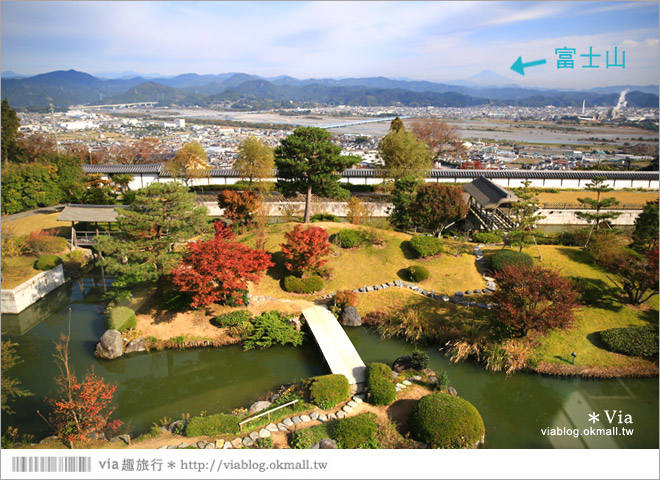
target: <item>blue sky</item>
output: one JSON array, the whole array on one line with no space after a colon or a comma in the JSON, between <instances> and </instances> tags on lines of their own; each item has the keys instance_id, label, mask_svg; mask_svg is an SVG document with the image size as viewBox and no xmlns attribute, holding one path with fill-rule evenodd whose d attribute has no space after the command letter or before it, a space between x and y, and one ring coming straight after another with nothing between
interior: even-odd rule
<instances>
[{"instance_id":1,"label":"blue sky","mask_svg":"<svg viewBox=\"0 0 660 480\"><path fill-rule=\"evenodd\" d=\"M170 75L192 72L202 74L242 72L266 76L289 75L301 78L383 76L447 82L467 78L487 68L521 85L554 88L589 88L597 86L629 84L656 84L659 76L659 2L224 2L61 2L5 1L1 2L1 69L29 75L62 69L74 69L91 73L132 71ZM565 46L576 48L575 69L557 69L554 49ZM626 51L626 68L605 68L605 52L615 48ZM523 77L508 69L520 55L524 62L546 58L547 65L530 68ZM589 51L602 54L599 69L581 69L584 62L578 55Z\"/></svg>"}]
</instances>

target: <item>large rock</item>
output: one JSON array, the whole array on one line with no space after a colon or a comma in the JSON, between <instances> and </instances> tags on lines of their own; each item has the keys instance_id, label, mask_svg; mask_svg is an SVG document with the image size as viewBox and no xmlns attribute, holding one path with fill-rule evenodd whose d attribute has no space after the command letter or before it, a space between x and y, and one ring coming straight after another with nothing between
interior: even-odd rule
<instances>
[{"instance_id":1,"label":"large rock","mask_svg":"<svg viewBox=\"0 0 660 480\"><path fill-rule=\"evenodd\" d=\"M129 341L125 348L124 353L126 354L146 351L146 343L145 339L139 337Z\"/></svg>"},{"instance_id":2,"label":"large rock","mask_svg":"<svg viewBox=\"0 0 660 480\"><path fill-rule=\"evenodd\" d=\"M336 449L338 448L336 443L334 440L327 438L323 438L319 443L319 448L322 449Z\"/></svg>"},{"instance_id":3,"label":"large rock","mask_svg":"<svg viewBox=\"0 0 660 480\"><path fill-rule=\"evenodd\" d=\"M117 330L112 329L106 331L98 342L94 353L97 358L112 359L120 357L123 353L123 342L121 337L121 333Z\"/></svg>"},{"instance_id":4,"label":"large rock","mask_svg":"<svg viewBox=\"0 0 660 480\"><path fill-rule=\"evenodd\" d=\"M347 306L343 308L339 318L339 324L346 326L362 326L362 320L360 315L355 307L351 306Z\"/></svg>"},{"instance_id":5,"label":"large rock","mask_svg":"<svg viewBox=\"0 0 660 480\"><path fill-rule=\"evenodd\" d=\"M249 413L252 414L258 413L266 409L271 406L271 402L265 401L258 401L254 403L249 407Z\"/></svg>"},{"instance_id":6,"label":"large rock","mask_svg":"<svg viewBox=\"0 0 660 480\"><path fill-rule=\"evenodd\" d=\"M412 369L412 360L409 355L405 355L398 358L393 362L392 366L392 370L398 373L402 372L406 370Z\"/></svg>"},{"instance_id":7,"label":"large rock","mask_svg":"<svg viewBox=\"0 0 660 480\"><path fill-rule=\"evenodd\" d=\"M296 329L294 330L300 331L301 329L301 323L298 317L294 317L289 319L289 325L294 327Z\"/></svg>"}]
</instances>

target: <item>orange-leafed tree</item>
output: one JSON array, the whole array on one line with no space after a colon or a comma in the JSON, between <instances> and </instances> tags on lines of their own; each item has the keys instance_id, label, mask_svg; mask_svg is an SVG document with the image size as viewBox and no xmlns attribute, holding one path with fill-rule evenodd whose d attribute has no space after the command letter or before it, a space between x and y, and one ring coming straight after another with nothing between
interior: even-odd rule
<instances>
[{"instance_id":1,"label":"orange-leafed tree","mask_svg":"<svg viewBox=\"0 0 660 480\"><path fill-rule=\"evenodd\" d=\"M218 193L217 199L219 207L224 209L224 216L233 222L235 229L241 229L245 227L249 227L253 222L253 218L260 205L260 200L253 192L247 191L239 191L223 190Z\"/></svg>"},{"instance_id":2,"label":"orange-leafed tree","mask_svg":"<svg viewBox=\"0 0 660 480\"><path fill-rule=\"evenodd\" d=\"M85 439L91 434L115 433L121 425L121 420L109 420L117 407L112 400L117 386L106 383L103 378L95 374L93 370L87 372L80 382L69 362L69 335L61 334L59 341L55 342L56 352L54 356L60 373L55 379L58 390L54 396L45 399L51 410L47 417L37 412L51 427L59 438L71 448L75 448L75 443Z\"/></svg>"},{"instance_id":3,"label":"orange-leafed tree","mask_svg":"<svg viewBox=\"0 0 660 480\"><path fill-rule=\"evenodd\" d=\"M238 304L242 305L246 303L247 281L258 282L269 267L273 266L270 254L262 250L253 249L235 240L233 232L223 222L215 221L216 235L209 241L198 241L187 245L188 253L172 272L172 282L183 291L194 293L191 304L193 308L218 302L233 305Z\"/></svg>"},{"instance_id":4,"label":"orange-leafed tree","mask_svg":"<svg viewBox=\"0 0 660 480\"><path fill-rule=\"evenodd\" d=\"M304 230L301 224L297 224L293 230L285 234L286 243L281 244L283 254L285 261L285 266L292 274L300 276L307 272L318 270L323 265L328 261L326 257L330 252L330 245L327 232L323 228L317 227L310 227Z\"/></svg>"}]
</instances>

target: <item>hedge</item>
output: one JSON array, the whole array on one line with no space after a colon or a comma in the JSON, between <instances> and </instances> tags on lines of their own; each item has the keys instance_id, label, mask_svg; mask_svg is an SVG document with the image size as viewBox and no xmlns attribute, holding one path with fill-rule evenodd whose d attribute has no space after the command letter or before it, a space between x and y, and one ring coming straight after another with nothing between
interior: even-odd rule
<instances>
[{"instance_id":1,"label":"hedge","mask_svg":"<svg viewBox=\"0 0 660 480\"><path fill-rule=\"evenodd\" d=\"M369 364L366 370L367 382L367 386L369 397L369 402L373 405L389 405L397 398L395 385L392 382L392 370L386 364L375 362Z\"/></svg>"},{"instance_id":2,"label":"hedge","mask_svg":"<svg viewBox=\"0 0 660 480\"><path fill-rule=\"evenodd\" d=\"M426 267L414 265L411 265L405 269L405 275L408 280L414 282L420 282L429 278L430 272Z\"/></svg>"},{"instance_id":3,"label":"hedge","mask_svg":"<svg viewBox=\"0 0 660 480\"><path fill-rule=\"evenodd\" d=\"M213 414L215 415L194 417L190 420L186 426L185 431L186 436L193 437L205 435L232 434L239 434L239 425L240 417L228 414Z\"/></svg>"},{"instance_id":4,"label":"hedge","mask_svg":"<svg viewBox=\"0 0 660 480\"><path fill-rule=\"evenodd\" d=\"M323 409L328 409L347 399L350 396L348 379L343 374L331 374L329 375L315 377L310 380L310 396L313 403Z\"/></svg>"},{"instance_id":5,"label":"hedge","mask_svg":"<svg viewBox=\"0 0 660 480\"><path fill-rule=\"evenodd\" d=\"M496 233L488 232L479 232L472 237L475 242L488 244L497 244L502 243L502 237Z\"/></svg>"},{"instance_id":6,"label":"hedge","mask_svg":"<svg viewBox=\"0 0 660 480\"><path fill-rule=\"evenodd\" d=\"M106 318L106 327L109 329L114 329L122 332L127 329L136 328L137 324L136 314L130 307L119 306L111 309Z\"/></svg>"},{"instance_id":7,"label":"hedge","mask_svg":"<svg viewBox=\"0 0 660 480\"><path fill-rule=\"evenodd\" d=\"M338 420L331 426L332 436L340 448L348 449L376 447L371 442L375 437L377 430L377 417L374 413L368 412L352 417L348 417Z\"/></svg>"},{"instance_id":8,"label":"hedge","mask_svg":"<svg viewBox=\"0 0 660 480\"><path fill-rule=\"evenodd\" d=\"M483 420L476 408L469 402L461 398L438 392L424 397L418 400L413 407L409 419L411 432L416 439L426 443L433 448L469 448L481 440L485 432L485 428Z\"/></svg>"},{"instance_id":9,"label":"hedge","mask_svg":"<svg viewBox=\"0 0 660 480\"><path fill-rule=\"evenodd\" d=\"M637 326L611 329L600 332L600 336L609 350L627 355L642 356L652 356L658 354L658 340L659 342L658 328L651 325L645 326Z\"/></svg>"},{"instance_id":10,"label":"hedge","mask_svg":"<svg viewBox=\"0 0 660 480\"><path fill-rule=\"evenodd\" d=\"M213 322L221 327L225 327L238 326L242 325L248 322L252 319L252 314L247 310L238 310L219 315L212 320Z\"/></svg>"},{"instance_id":11,"label":"hedge","mask_svg":"<svg viewBox=\"0 0 660 480\"><path fill-rule=\"evenodd\" d=\"M317 213L311 217L311 221L314 222L328 221L331 222L340 222L340 218L335 215L326 213Z\"/></svg>"},{"instance_id":12,"label":"hedge","mask_svg":"<svg viewBox=\"0 0 660 480\"><path fill-rule=\"evenodd\" d=\"M292 275L284 277L284 290L295 293L310 294L322 290L324 287L324 281L318 276L312 276L305 278L299 278Z\"/></svg>"},{"instance_id":13,"label":"hedge","mask_svg":"<svg viewBox=\"0 0 660 480\"><path fill-rule=\"evenodd\" d=\"M362 233L357 230L349 229L341 229L336 235L337 242L341 248L352 248L356 247L360 245L364 239Z\"/></svg>"},{"instance_id":14,"label":"hedge","mask_svg":"<svg viewBox=\"0 0 660 480\"><path fill-rule=\"evenodd\" d=\"M418 258L423 258L435 255L441 253L443 250L443 243L441 239L430 236L423 236L414 236L410 241L410 245Z\"/></svg>"},{"instance_id":15,"label":"hedge","mask_svg":"<svg viewBox=\"0 0 660 480\"><path fill-rule=\"evenodd\" d=\"M533 260L531 256L525 253L507 249L503 249L490 256L490 265L493 271L499 271L503 270L505 266L511 266L516 265L518 266L529 267L533 266Z\"/></svg>"},{"instance_id":16,"label":"hedge","mask_svg":"<svg viewBox=\"0 0 660 480\"><path fill-rule=\"evenodd\" d=\"M44 254L39 257L35 263L34 267L38 270L50 270L62 263L62 259L58 256L53 254Z\"/></svg>"}]
</instances>

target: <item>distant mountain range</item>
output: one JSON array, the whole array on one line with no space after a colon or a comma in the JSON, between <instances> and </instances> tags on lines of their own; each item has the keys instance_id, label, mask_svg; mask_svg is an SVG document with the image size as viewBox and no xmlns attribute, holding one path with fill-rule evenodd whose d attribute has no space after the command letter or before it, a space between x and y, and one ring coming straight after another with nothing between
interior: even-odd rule
<instances>
[{"instance_id":1,"label":"distant mountain range","mask_svg":"<svg viewBox=\"0 0 660 480\"><path fill-rule=\"evenodd\" d=\"M47 109L51 103L57 108L66 108L73 105L127 103L156 100L160 105L205 106L215 103L231 104L236 108L278 108L313 104L367 106L436 106L459 107L484 105L545 106L580 106L585 99L588 106L616 106L621 91L628 90L626 97L629 106L644 107L658 107L658 85L600 87L585 91L522 88L506 78L490 71L485 71L457 84L451 84L380 77L333 79L299 79L288 76L267 78L241 73L226 73L215 75L200 75L192 73L169 77L146 78L142 76L104 79L74 70L51 72L25 78L13 72L2 72L1 93L13 107L34 110Z\"/></svg>"}]
</instances>

